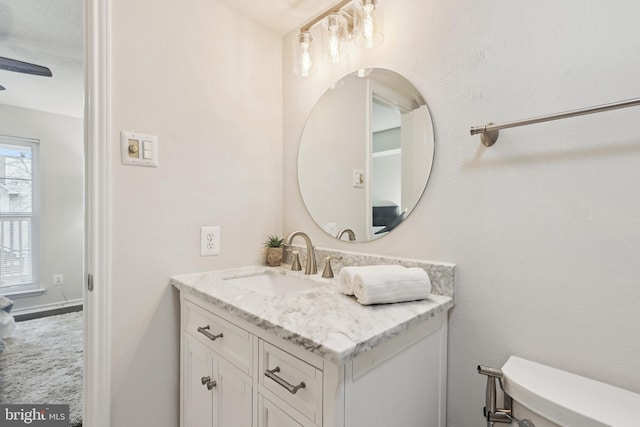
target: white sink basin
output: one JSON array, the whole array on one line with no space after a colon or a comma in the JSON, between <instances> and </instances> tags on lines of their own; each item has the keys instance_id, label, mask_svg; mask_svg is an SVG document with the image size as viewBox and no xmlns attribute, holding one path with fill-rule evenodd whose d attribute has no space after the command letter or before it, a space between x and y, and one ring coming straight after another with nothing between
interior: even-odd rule
<instances>
[{"instance_id":1,"label":"white sink basin","mask_svg":"<svg viewBox=\"0 0 640 427\"><path fill-rule=\"evenodd\" d=\"M267 295L282 295L300 292L320 287L326 285L321 282L297 276L289 275L279 272L265 270L248 273L234 275L223 277L223 280L230 285L250 290Z\"/></svg>"}]
</instances>

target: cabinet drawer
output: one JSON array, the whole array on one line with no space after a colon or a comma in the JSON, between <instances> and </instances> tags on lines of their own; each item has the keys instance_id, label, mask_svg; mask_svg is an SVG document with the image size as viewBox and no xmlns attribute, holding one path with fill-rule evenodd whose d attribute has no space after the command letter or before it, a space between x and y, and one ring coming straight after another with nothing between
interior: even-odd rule
<instances>
[{"instance_id":1,"label":"cabinet drawer","mask_svg":"<svg viewBox=\"0 0 640 427\"><path fill-rule=\"evenodd\" d=\"M322 396L323 372L313 366L278 348L260 339L259 344L259 383L265 388L291 406L319 426L322 424Z\"/></svg>"},{"instance_id":2,"label":"cabinet drawer","mask_svg":"<svg viewBox=\"0 0 640 427\"><path fill-rule=\"evenodd\" d=\"M301 416L299 419L295 419L273 403L258 393L258 427L315 427L315 424Z\"/></svg>"},{"instance_id":3,"label":"cabinet drawer","mask_svg":"<svg viewBox=\"0 0 640 427\"><path fill-rule=\"evenodd\" d=\"M229 361L243 372L250 376L252 375L251 369L252 351L252 340L251 336L248 332L229 322L188 301L185 301L185 325L187 332Z\"/></svg>"}]
</instances>

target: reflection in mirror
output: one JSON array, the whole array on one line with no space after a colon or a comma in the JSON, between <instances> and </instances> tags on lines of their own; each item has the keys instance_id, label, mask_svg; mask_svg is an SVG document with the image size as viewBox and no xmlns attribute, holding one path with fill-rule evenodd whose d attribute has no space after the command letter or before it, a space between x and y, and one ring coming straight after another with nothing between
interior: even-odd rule
<instances>
[{"instance_id":1,"label":"reflection in mirror","mask_svg":"<svg viewBox=\"0 0 640 427\"><path fill-rule=\"evenodd\" d=\"M416 206L426 186L431 169L434 151L434 141L432 121L425 101L416 88L401 75L385 69L369 69L348 75L334 84L321 97L308 117L301 139L298 158L298 181L305 206L317 224L333 237L342 238L347 235L350 241L369 241L388 234L406 218Z\"/></svg>"}]
</instances>

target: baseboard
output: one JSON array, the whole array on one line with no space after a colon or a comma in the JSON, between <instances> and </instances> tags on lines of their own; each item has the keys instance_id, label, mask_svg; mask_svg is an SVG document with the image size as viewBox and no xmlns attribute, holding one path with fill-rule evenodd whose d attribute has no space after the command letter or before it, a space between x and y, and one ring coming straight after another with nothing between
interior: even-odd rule
<instances>
[{"instance_id":1,"label":"baseboard","mask_svg":"<svg viewBox=\"0 0 640 427\"><path fill-rule=\"evenodd\" d=\"M14 317L16 321L21 321L71 312L80 311L83 309L83 299L76 299L61 303L48 304L39 306L13 310L9 313Z\"/></svg>"}]
</instances>

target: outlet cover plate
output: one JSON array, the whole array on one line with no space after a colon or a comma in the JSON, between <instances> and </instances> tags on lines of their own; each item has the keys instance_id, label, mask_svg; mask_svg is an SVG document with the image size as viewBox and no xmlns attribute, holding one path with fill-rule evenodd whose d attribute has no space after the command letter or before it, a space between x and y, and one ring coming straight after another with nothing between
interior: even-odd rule
<instances>
[{"instance_id":1,"label":"outlet cover plate","mask_svg":"<svg viewBox=\"0 0 640 427\"><path fill-rule=\"evenodd\" d=\"M63 274L54 274L53 277L53 285L56 286L62 286L64 281Z\"/></svg>"},{"instance_id":2,"label":"outlet cover plate","mask_svg":"<svg viewBox=\"0 0 640 427\"><path fill-rule=\"evenodd\" d=\"M220 226L201 226L200 245L200 255L204 257L205 256L216 256L220 254Z\"/></svg>"}]
</instances>

